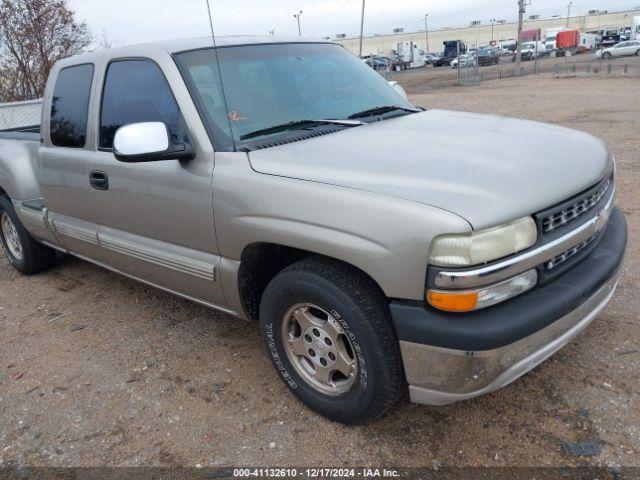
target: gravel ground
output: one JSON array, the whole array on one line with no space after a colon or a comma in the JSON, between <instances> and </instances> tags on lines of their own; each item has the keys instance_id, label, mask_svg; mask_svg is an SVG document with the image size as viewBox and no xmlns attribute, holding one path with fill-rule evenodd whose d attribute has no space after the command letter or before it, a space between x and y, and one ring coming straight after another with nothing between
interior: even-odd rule
<instances>
[{"instance_id":1,"label":"gravel ground","mask_svg":"<svg viewBox=\"0 0 640 480\"><path fill-rule=\"evenodd\" d=\"M640 83L635 79L530 78L487 83L478 88L462 87L431 89L419 75L411 75L403 82L418 105L500 114L553 122L599 135L611 145L618 161L618 201L630 223L630 246L616 298L585 333L550 360L509 387L485 397L442 408L432 408L405 403L387 417L371 425L349 428L321 419L290 395L272 368L260 342L257 327L157 291L78 260L66 257L50 272L31 278L18 275L1 255L0 259L0 465L45 466L235 466L239 465L340 466L571 466L575 465L640 466L640 410L639 406L640 336L637 325L639 309L640 145ZM604 448L597 457L567 457L562 451L561 442L598 440Z\"/></svg>"}]
</instances>

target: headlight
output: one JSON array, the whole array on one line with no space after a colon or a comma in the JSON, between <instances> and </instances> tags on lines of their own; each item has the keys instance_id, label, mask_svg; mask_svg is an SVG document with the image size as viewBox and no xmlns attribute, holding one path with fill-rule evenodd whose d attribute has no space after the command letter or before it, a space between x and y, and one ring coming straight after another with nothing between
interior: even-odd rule
<instances>
[{"instance_id":1,"label":"headlight","mask_svg":"<svg viewBox=\"0 0 640 480\"><path fill-rule=\"evenodd\" d=\"M478 265L517 253L534 245L537 240L537 226L532 217L526 217L501 226L482 231L466 234L446 235L435 238L433 242L429 259L429 265L447 267L462 267Z\"/></svg>"},{"instance_id":2,"label":"headlight","mask_svg":"<svg viewBox=\"0 0 640 480\"><path fill-rule=\"evenodd\" d=\"M475 290L463 291L445 291L431 290L427 291L427 300L433 307L443 311L454 312L468 312L489 307L505 301L532 289L537 284L538 278L538 274L536 270L531 270L515 277L491 286Z\"/></svg>"}]
</instances>

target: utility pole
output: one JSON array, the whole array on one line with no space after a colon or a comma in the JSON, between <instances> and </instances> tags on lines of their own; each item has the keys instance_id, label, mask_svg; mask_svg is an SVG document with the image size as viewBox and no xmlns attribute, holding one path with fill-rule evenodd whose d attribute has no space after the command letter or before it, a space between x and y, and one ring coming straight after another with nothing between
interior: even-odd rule
<instances>
[{"instance_id":1,"label":"utility pole","mask_svg":"<svg viewBox=\"0 0 640 480\"><path fill-rule=\"evenodd\" d=\"M568 5L567 23L567 27L569 27L570 22L571 10L573 2L574 1L570 1Z\"/></svg>"},{"instance_id":2,"label":"utility pole","mask_svg":"<svg viewBox=\"0 0 640 480\"><path fill-rule=\"evenodd\" d=\"M518 30L517 44L516 61L516 76L519 76L520 72L521 65L522 51L522 33L523 29L524 15L526 11L525 0L518 0L519 13Z\"/></svg>"},{"instance_id":3,"label":"utility pole","mask_svg":"<svg viewBox=\"0 0 640 480\"><path fill-rule=\"evenodd\" d=\"M491 24L491 46L495 45L494 44L494 27L496 20L497 19L492 19L490 20Z\"/></svg>"},{"instance_id":4,"label":"utility pole","mask_svg":"<svg viewBox=\"0 0 640 480\"><path fill-rule=\"evenodd\" d=\"M425 14L425 27L426 47L426 53L430 53L429 44L428 25L428 14L429 13Z\"/></svg>"},{"instance_id":5,"label":"utility pole","mask_svg":"<svg viewBox=\"0 0 640 480\"><path fill-rule=\"evenodd\" d=\"M365 0L362 0L362 6L361 27L360 31L359 50L359 55L361 59L363 55L363 43L364 29L365 7Z\"/></svg>"},{"instance_id":6,"label":"utility pole","mask_svg":"<svg viewBox=\"0 0 640 480\"><path fill-rule=\"evenodd\" d=\"M293 15L296 19L298 24L298 28L299 36L302 36L301 29L301 17L303 13L302 9L300 12Z\"/></svg>"}]
</instances>

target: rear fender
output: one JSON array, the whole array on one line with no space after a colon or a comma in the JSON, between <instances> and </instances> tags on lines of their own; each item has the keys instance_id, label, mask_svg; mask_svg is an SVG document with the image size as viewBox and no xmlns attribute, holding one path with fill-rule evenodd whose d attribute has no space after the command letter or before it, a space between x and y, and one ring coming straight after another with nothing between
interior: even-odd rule
<instances>
[{"instance_id":1,"label":"rear fender","mask_svg":"<svg viewBox=\"0 0 640 480\"><path fill-rule=\"evenodd\" d=\"M9 140L0 140L0 188L5 191L10 198L14 200L28 200L42 197L41 189L37 180L36 170L38 162L38 157L39 143L31 141Z\"/></svg>"}]
</instances>

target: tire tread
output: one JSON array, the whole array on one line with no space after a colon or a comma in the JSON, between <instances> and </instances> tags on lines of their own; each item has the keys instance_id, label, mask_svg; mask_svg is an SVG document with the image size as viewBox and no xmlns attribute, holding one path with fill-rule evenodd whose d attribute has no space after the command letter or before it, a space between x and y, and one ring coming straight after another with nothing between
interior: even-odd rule
<instances>
[{"instance_id":1,"label":"tire tread","mask_svg":"<svg viewBox=\"0 0 640 480\"><path fill-rule=\"evenodd\" d=\"M346 293L353 304L353 308L359 309L370 321L370 328L380 343L382 359L384 370L379 393L374 404L361 416L345 423L354 424L368 423L381 417L395 406L406 393L406 385L398 340L392 324L388 302L386 297L376 283L359 270L347 264L324 257L314 256L304 259L288 267L279 274L276 279L281 275L286 276L290 279L311 275Z\"/></svg>"}]
</instances>

